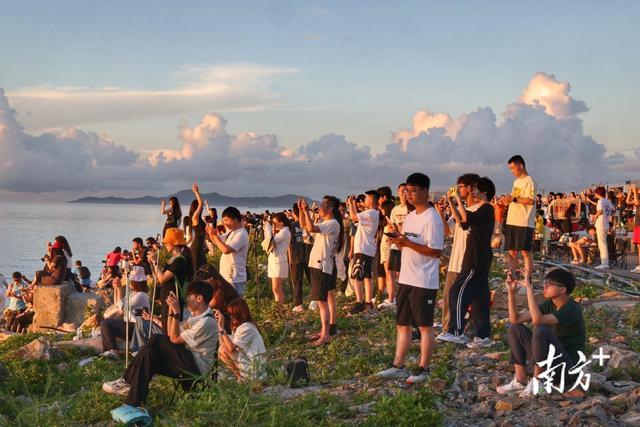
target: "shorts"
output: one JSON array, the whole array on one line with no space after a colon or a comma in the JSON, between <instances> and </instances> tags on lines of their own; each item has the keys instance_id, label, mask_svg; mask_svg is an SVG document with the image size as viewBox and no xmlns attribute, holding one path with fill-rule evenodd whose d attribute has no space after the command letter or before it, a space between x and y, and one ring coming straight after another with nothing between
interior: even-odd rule
<instances>
[{"instance_id":1,"label":"shorts","mask_svg":"<svg viewBox=\"0 0 640 427\"><path fill-rule=\"evenodd\" d=\"M361 253L357 253L354 257L354 263L352 271L351 278L355 280L360 281L364 280L365 278L370 279L372 278L372 271L373 257Z\"/></svg>"},{"instance_id":2,"label":"shorts","mask_svg":"<svg viewBox=\"0 0 640 427\"><path fill-rule=\"evenodd\" d=\"M377 266L377 274L378 278L385 278L386 276L386 272L385 268L384 263L378 263Z\"/></svg>"},{"instance_id":3,"label":"shorts","mask_svg":"<svg viewBox=\"0 0 640 427\"><path fill-rule=\"evenodd\" d=\"M504 235L504 250L531 251L533 241L534 229L529 227L525 227L510 225L506 225Z\"/></svg>"},{"instance_id":4,"label":"shorts","mask_svg":"<svg viewBox=\"0 0 640 427\"><path fill-rule=\"evenodd\" d=\"M313 268L309 268L310 274L311 290L310 301L317 301L326 302L328 297L328 292L336 289L336 270L334 266L333 274L328 274L319 269Z\"/></svg>"},{"instance_id":5,"label":"shorts","mask_svg":"<svg viewBox=\"0 0 640 427\"><path fill-rule=\"evenodd\" d=\"M633 238L632 240L634 244L640 245L640 226L634 226L633 234Z\"/></svg>"},{"instance_id":6,"label":"shorts","mask_svg":"<svg viewBox=\"0 0 640 427\"><path fill-rule=\"evenodd\" d=\"M399 284L399 287L396 302L397 302L396 325L401 326L429 327L433 327L434 311L438 289L427 289L403 284Z\"/></svg>"},{"instance_id":7,"label":"shorts","mask_svg":"<svg viewBox=\"0 0 640 427\"><path fill-rule=\"evenodd\" d=\"M401 260L401 251L396 249L392 249L390 250L389 261L389 270L391 271L400 272Z\"/></svg>"}]
</instances>

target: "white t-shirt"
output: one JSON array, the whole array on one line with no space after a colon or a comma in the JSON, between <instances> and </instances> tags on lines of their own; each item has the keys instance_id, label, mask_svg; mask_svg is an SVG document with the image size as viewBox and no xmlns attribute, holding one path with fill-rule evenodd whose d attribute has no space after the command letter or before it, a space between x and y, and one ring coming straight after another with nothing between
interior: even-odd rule
<instances>
[{"instance_id":1,"label":"white t-shirt","mask_svg":"<svg viewBox=\"0 0 640 427\"><path fill-rule=\"evenodd\" d=\"M119 301L116 302L116 306L123 311L125 319L124 320L132 323L136 323L136 317L134 313L135 310L146 307L149 308L150 306L148 293L144 292L138 292L132 291L129 298L130 306L127 310L127 304L126 291L124 297Z\"/></svg>"},{"instance_id":2,"label":"white t-shirt","mask_svg":"<svg viewBox=\"0 0 640 427\"><path fill-rule=\"evenodd\" d=\"M402 226L404 222L405 218L408 213L408 207L405 203L405 205L398 205L393 208L390 214L389 218L392 224L397 225L400 230L402 230ZM396 244L392 244L391 247L392 250L399 250Z\"/></svg>"},{"instance_id":3,"label":"white t-shirt","mask_svg":"<svg viewBox=\"0 0 640 427\"><path fill-rule=\"evenodd\" d=\"M610 221L612 216L615 209L611 201L607 198L600 198L597 203L596 207L596 211L602 211L602 215L597 218L595 223L596 227L602 228L608 230Z\"/></svg>"},{"instance_id":4,"label":"white t-shirt","mask_svg":"<svg viewBox=\"0 0 640 427\"><path fill-rule=\"evenodd\" d=\"M379 219L379 211L373 209L369 209L356 214L358 218L357 230L354 239L354 254L360 253L372 257L376 256L376 235Z\"/></svg>"},{"instance_id":5,"label":"white t-shirt","mask_svg":"<svg viewBox=\"0 0 640 427\"><path fill-rule=\"evenodd\" d=\"M191 317L180 324L180 336L185 342L185 346L193 355L195 361L201 373L203 374L207 373L214 362L219 339L217 322L212 316L211 309L207 308L204 312L197 316Z\"/></svg>"},{"instance_id":6,"label":"white t-shirt","mask_svg":"<svg viewBox=\"0 0 640 427\"><path fill-rule=\"evenodd\" d=\"M325 273L332 274L334 266L334 258L337 252L339 239L340 227L339 223L335 219L331 219L315 224L321 231L318 233L313 233L314 241L310 254L308 267L313 268L320 269Z\"/></svg>"},{"instance_id":7,"label":"white t-shirt","mask_svg":"<svg viewBox=\"0 0 640 427\"><path fill-rule=\"evenodd\" d=\"M401 266L399 278L399 283L427 289L439 289L439 258L432 257L423 255L407 247L403 247L401 254ZM420 214L413 211L407 214L403 227L403 234L413 242L424 245L436 250L442 250L444 245L444 226L441 218L435 208L429 208Z\"/></svg>"},{"instance_id":8,"label":"white t-shirt","mask_svg":"<svg viewBox=\"0 0 640 427\"><path fill-rule=\"evenodd\" d=\"M453 235L453 243L447 272L453 272L458 273L460 272L466 248L467 239L470 231L469 229L465 230L451 218L448 223ZM466 210L472 212L476 211L480 206L479 202L477 204L467 207Z\"/></svg>"},{"instance_id":9,"label":"white t-shirt","mask_svg":"<svg viewBox=\"0 0 640 427\"><path fill-rule=\"evenodd\" d=\"M525 205L521 203L509 203L508 208L507 219L506 224L516 226L534 228L535 224L535 204L529 205ZM531 177L528 174L527 176L515 179L513 184L511 196L517 198L534 198L536 189L535 183Z\"/></svg>"},{"instance_id":10,"label":"white t-shirt","mask_svg":"<svg viewBox=\"0 0 640 427\"><path fill-rule=\"evenodd\" d=\"M233 343L240 348L237 359L239 369L243 378L248 379L258 378L262 377L265 360L265 354L266 350L263 339L255 325L251 322L246 322L237 327L232 337Z\"/></svg>"},{"instance_id":11,"label":"white t-shirt","mask_svg":"<svg viewBox=\"0 0 640 427\"><path fill-rule=\"evenodd\" d=\"M248 250L249 240L247 232L244 227L240 227L221 236L221 240L236 251L229 254L222 254L220 261L220 274L230 283L239 283L246 282L247 278L246 271L246 259Z\"/></svg>"}]
</instances>

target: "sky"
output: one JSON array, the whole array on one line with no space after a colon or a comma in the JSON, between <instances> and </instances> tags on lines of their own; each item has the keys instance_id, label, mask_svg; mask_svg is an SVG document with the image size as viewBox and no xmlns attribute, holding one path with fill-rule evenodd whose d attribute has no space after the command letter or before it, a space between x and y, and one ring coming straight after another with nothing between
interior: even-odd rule
<instances>
[{"instance_id":1,"label":"sky","mask_svg":"<svg viewBox=\"0 0 640 427\"><path fill-rule=\"evenodd\" d=\"M417 2L343 1L168 2L0 1L0 169L0 196L45 198L53 196L162 194L186 188L197 178L204 190L237 195L275 195L291 192L313 195L361 191L370 186L398 183L416 168L430 175L435 185L445 187L461 172L487 173L504 190L511 180L504 162L512 154L525 152L540 187L566 189L603 180L623 179L637 171L640 124L634 113L640 94L639 1L526 2L496 1Z\"/></svg>"}]
</instances>

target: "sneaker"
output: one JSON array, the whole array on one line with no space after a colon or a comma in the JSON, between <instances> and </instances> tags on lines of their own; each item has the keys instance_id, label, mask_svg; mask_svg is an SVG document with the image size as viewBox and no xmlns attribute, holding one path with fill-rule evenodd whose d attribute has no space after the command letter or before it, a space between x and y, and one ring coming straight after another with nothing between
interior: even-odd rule
<instances>
[{"instance_id":1,"label":"sneaker","mask_svg":"<svg viewBox=\"0 0 640 427\"><path fill-rule=\"evenodd\" d=\"M123 396L127 396L131 387L122 377L118 379L113 381L103 383L102 388L106 393L119 395Z\"/></svg>"},{"instance_id":2,"label":"sneaker","mask_svg":"<svg viewBox=\"0 0 640 427\"><path fill-rule=\"evenodd\" d=\"M437 340L449 342L461 345L465 345L469 343L470 342L469 338L464 335L455 335L448 332L447 332L439 334L436 338Z\"/></svg>"},{"instance_id":3,"label":"sneaker","mask_svg":"<svg viewBox=\"0 0 640 427\"><path fill-rule=\"evenodd\" d=\"M308 309L314 311L318 310L318 308L317 301L311 301L308 307Z\"/></svg>"},{"instance_id":4,"label":"sneaker","mask_svg":"<svg viewBox=\"0 0 640 427\"><path fill-rule=\"evenodd\" d=\"M467 347L471 349L489 348L490 347L494 344L491 338L487 337L483 339L479 338L478 336L474 337L472 341L467 344Z\"/></svg>"},{"instance_id":5,"label":"sneaker","mask_svg":"<svg viewBox=\"0 0 640 427\"><path fill-rule=\"evenodd\" d=\"M384 309L395 308L396 306L395 302L388 299L384 299L382 303L378 304L377 307L379 309Z\"/></svg>"},{"instance_id":6,"label":"sneaker","mask_svg":"<svg viewBox=\"0 0 640 427\"><path fill-rule=\"evenodd\" d=\"M630 270L630 272L635 273L640 273L640 264L638 267L637 265L634 269Z\"/></svg>"},{"instance_id":7,"label":"sneaker","mask_svg":"<svg viewBox=\"0 0 640 427\"><path fill-rule=\"evenodd\" d=\"M390 367L375 374L378 378L379 377L386 379L397 379L406 378L409 374L404 367L399 368L392 365Z\"/></svg>"},{"instance_id":8,"label":"sneaker","mask_svg":"<svg viewBox=\"0 0 640 427\"><path fill-rule=\"evenodd\" d=\"M430 376L430 372L428 368L426 369L422 367L420 367L415 371L407 378L406 383L409 384L418 384L426 382L429 378Z\"/></svg>"},{"instance_id":9,"label":"sneaker","mask_svg":"<svg viewBox=\"0 0 640 427\"><path fill-rule=\"evenodd\" d=\"M495 389L498 394L507 394L513 392L520 392L522 391L527 387L521 383L514 377L509 383L499 386Z\"/></svg>"},{"instance_id":10,"label":"sneaker","mask_svg":"<svg viewBox=\"0 0 640 427\"><path fill-rule=\"evenodd\" d=\"M536 394L535 390L534 385L534 379L531 379L528 383L526 387L519 395L520 398L525 399L529 399L534 397L537 395L542 394L543 389L540 385Z\"/></svg>"},{"instance_id":11,"label":"sneaker","mask_svg":"<svg viewBox=\"0 0 640 427\"><path fill-rule=\"evenodd\" d=\"M292 310L293 313L299 313L304 312L304 307L301 305L296 305Z\"/></svg>"},{"instance_id":12,"label":"sneaker","mask_svg":"<svg viewBox=\"0 0 640 427\"><path fill-rule=\"evenodd\" d=\"M112 359L118 359L120 358L120 354L115 350L108 350L100 354L101 357Z\"/></svg>"},{"instance_id":13,"label":"sneaker","mask_svg":"<svg viewBox=\"0 0 640 427\"><path fill-rule=\"evenodd\" d=\"M597 270L605 270L609 269L609 265L608 265L603 264L599 265L595 267L593 267Z\"/></svg>"},{"instance_id":14,"label":"sneaker","mask_svg":"<svg viewBox=\"0 0 640 427\"><path fill-rule=\"evenodd\" d=\"M365 304L363 303L356 303L349 311L350 314L357 314L365 310Z\"/></svg>"}]
</instances>

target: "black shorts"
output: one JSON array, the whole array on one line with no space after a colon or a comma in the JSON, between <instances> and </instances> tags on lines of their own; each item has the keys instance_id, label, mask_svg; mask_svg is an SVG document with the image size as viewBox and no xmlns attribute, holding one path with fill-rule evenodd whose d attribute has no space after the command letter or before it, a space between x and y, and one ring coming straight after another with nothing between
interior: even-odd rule
<instances>
[{"instance_id":1,"label":"black shorts","mask_svg":"<svg viewBox=\"0 0 640 427\"><path fill-rule=\"evenodd\" d=\"M399 284L397 299L396 325L401 326L429 327L433 326L434 312L436 301L437 289L427 289L403 284Z\"/></svg>"},{"instance_id":2,"label":"black shorts","mask_svg":"<svg viewBox=\"0 0 640 427\"><path fill-rule=\"evenodd\" d=\"M529 227L525 227L510 225L506 225L504 234L505 238L505 250L530 251L532 250L533 239L534 235L534 229Z\"/></svg>"},{"instance_id":3,"label":"black shorts","mask_svg":"<svg viewBox=\"0 0 640 427\"><path fill-rule=\"evenodd\" d=\"M328 274L319 269L313 268L309 268L310 273L311 291L310 299L313 301L318 301L327 302L328 292L336 289L336 270L334 266L333 274Z\"/></svg>"},{"instance_id":4,"label":"black shorts","mask_svg":"<svg viewBox=\"0 0 640 427\"><path fill-rule=\"evenodd\" d=\"M361 253L357 253L354 257L354 261L351 276L351 278L358 281L362 281L366 278L371 279L372 277L372 271L373 257Z\"/></svg>"},{"instance_id":5,"label":"black shorts","mask_svg":"<svg viewBox=\"0 0 640 427\"><path fill-rule=\"evenodd\" d=\"M391 271L400 272L401 260L401 250L393 249L390 250L389 261L389 270Z\"/></svg>"}]
</instances>

